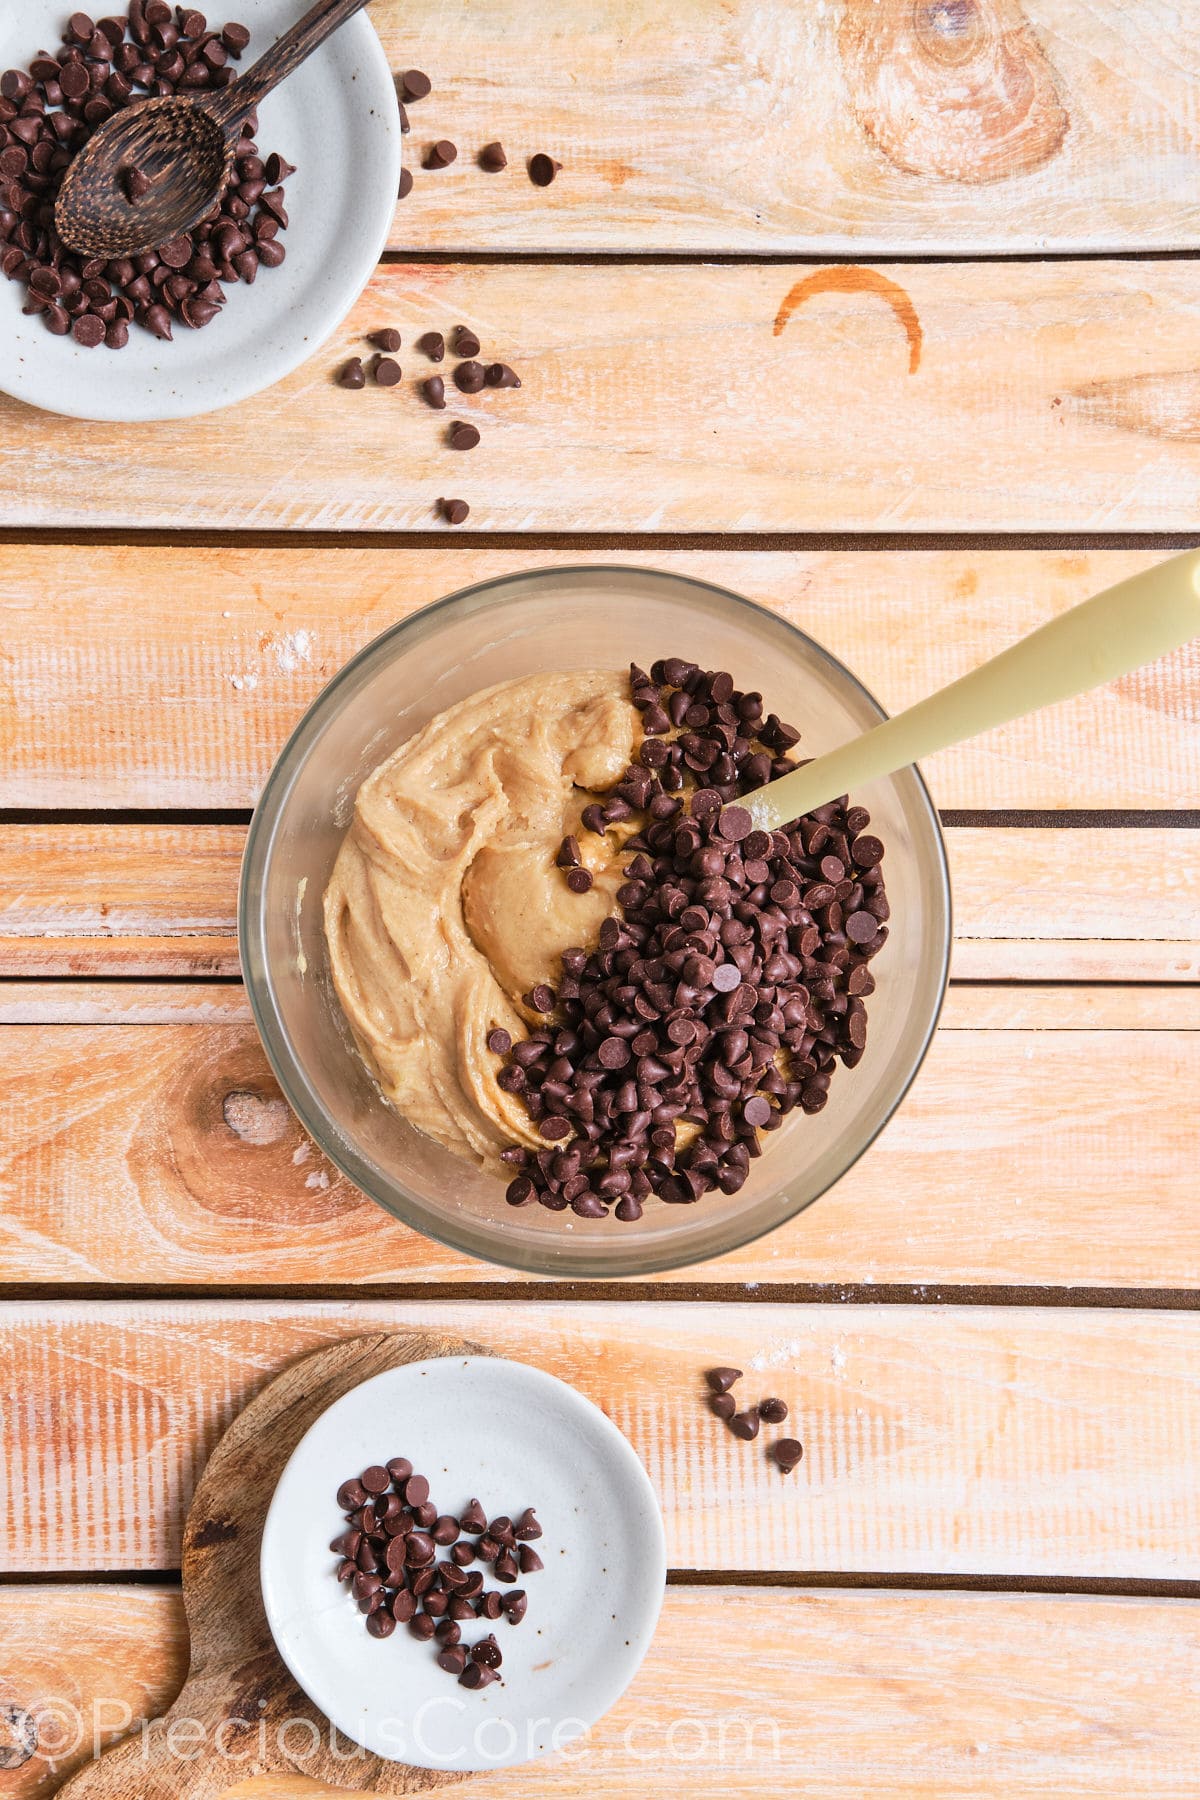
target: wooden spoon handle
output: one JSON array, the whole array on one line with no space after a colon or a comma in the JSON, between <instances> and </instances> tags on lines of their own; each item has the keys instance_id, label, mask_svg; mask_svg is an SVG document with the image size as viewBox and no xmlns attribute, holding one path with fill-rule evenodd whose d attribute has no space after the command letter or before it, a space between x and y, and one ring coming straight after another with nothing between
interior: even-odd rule
<instances>
[{"instance_id":1,"label":"wooden spoon handle","mask_svg":"<svg viewBox=\"0 0 1200 1800\"><path fill-rule=\"evenodd\" d=\"M343 24L367 4L369 0L316 0L316 4L292 27L283 34L243 76L219 93L208 104L208 109L228 128L234 121L251 113L272 90L289 76Z\"/></svg>"},{"instance_id":2,"label":"wooden spoon handle","mask_svg":"<svg viewBox=\"0 0 1200 1800\"><path fill-rule=\"evenodd\" d=\"M1182 646L1200 633L1200 552L1189 550L1092 597L1048 623L963 678L847 744L740 799L759 829L776 829L836 797L983 732L1113 680Z\"/></svg>"}]
</instances>

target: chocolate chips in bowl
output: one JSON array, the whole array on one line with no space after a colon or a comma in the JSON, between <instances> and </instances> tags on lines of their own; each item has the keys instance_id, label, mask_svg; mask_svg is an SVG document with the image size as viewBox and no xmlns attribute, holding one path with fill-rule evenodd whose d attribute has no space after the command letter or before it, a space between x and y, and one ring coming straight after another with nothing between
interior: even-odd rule
<instances>
[{"instance_id":1,"label":"chocolate chips in bowl","mask_svg":"<svg viewBox=\"0 0 1200 1800\"><path fill-rule=\"evenodd\" d=\"M499 1084L519 1099L546 1145L536 1149L513 1143L501 1155L517 1172L506 1190L507 1202L635 1223L652 1197L677 1206L741 1190L763 1141L796 1108L812 1116L825 1108L836 1065L856 1068L867 1046L867 998L876 990L869 964L887 942L890 907L884 890L882 842L867 830L871 814L844 798L777 832L758 831L737 797L792 769L801 732L764 709L762 694L736 689L732 676L675 656L630 670L630 694L645 733L636 756L606 800L583 808L582 825L598 837L635 819L616 913L602 922L597 943L565 951L557 991L541 985L523 998L545 1021L507 1050ZM569 886L581 860L578 840L569 835L557 854Z\"/></svg>"},{"instance_id":2,"label":"chocolate chips in bowl","mask_svg":"<svg viewBox=\"0 0 1200 1800\"><path fill-rule=\"evenodd\" d=\"M900 1102L927 1046L943 993L950 930L946 870L936 815L914 770L892 778L769 847L716 827L762 766L713 770L747 733L718 714L734 695L763 695L762 725L747 754L771 759L813 754L866 730L882 714L851 674L785 619L703 582L640 569L571 567L503 579L431 607L372 644L316 702L268 783L248 844L241 915L246 973L256 1019L285 1094L322 1147L360 1187L401 1218L467 1253L545 1273L604 1278L690 1263L728 1251L791 1217L848 1171ZM633 691L618 665L636 665L640 720L668 727L631 733L632 752L610 766L594 814L560 826L532 890L510 885L503 900L517 947L550 907L582 957L515 990L514 1017L481 1018L476 1064L490 1082L527 1058L542 1116L535 1120L515 1090L505 1097L513 1155L506 1179L445 1149L386 1103L352 1036L332 981L321 903L363 780L432 722L501 683L544 679L546 709L569 671L606 669L628 719ZM858 839L886 844L886 857L855 861ZM683 684L669 682L664 651L679 646ZM627 782L653 775L643 811ZM855 1044L850 1021L870 1015L865 1047ZM712 753L716 726L732 727L735 742ZM695 814L702 773L718 790ZM821 875L821 860L843 864L836 883ZM802 735L798 745L777 735L784 721ZM777 1033L786 1056L763 1058ZM590 888L570 876L602 871Z\"/></svg>"}]
</instances>

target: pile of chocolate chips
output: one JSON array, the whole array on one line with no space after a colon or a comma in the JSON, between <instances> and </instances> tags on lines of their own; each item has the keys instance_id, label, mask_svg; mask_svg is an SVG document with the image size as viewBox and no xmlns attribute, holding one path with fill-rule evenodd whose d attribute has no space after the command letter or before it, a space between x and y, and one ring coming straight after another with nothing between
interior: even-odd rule
<instances>
[{"instance_id":1,"label":"pile of chocolate chips","mask_svg":"<svg viewBox=\"0 0 1200 1800\"><path fill-rule=\"evenodd\" d=\"M370 1468L343 1483L336 1496L349 1527L329 1545L340 1560L336 1579L349 1584L372 1637L389 1638L401 1622L421 1641L438 1640L437 1664L468 1687L483 1687L495 1680L503 1658L492 1634L470 1648L461 1644L464 1623L480 1619L520 1624L527 1611L527 1594L515 1584L519 1574L533 1574L544 1566L531 1544L543 1534L532 1507L514 1521L504 1515L489 1521L478 1499L471 1499L461 1518L439 1513L430 1498L429 1481L403 1456ZM509 1591L486 1590L483 1570L469 1568L476 1561L491 1565L494 1580Z\"/></svg>"},{"instance_id":2,"label":"pile of chocolate chips","mask_svg":"<svg viewBox=\"0 0 1200 1800\"><path fill-rule=\"evenodd\" d=\"M671 658L631 672L631 696L645 731L638 757L606 800L584 809L583 827L599 834L632 820L641 826L623 847L633 854L617 897L624 914L604 920L597 947L566 950L557 989L539 987L524 1000L548 1020L509 1048L497 1083L520 1099L548 1145L535 1151L513 1144L501 1154L517 1172L507 1188L508 1202L635 1222L651 1193L669 1203L693 1203L715 1188L732 1195L744 1184L762 1132L776 1129L796 1106L812 1114L824 1108L836 1064L857 1065L866 1044L866 1000L876 985L868 965L887 939L882 843L866 832L869 813L841 798L779 832L754 830L749 813L732 801L796 765L788 755L800 733L765 710L758 693L738 692L730 675ZM678 1126L697 1128L692 1142L677 1148ZM559 854L571 881L570 841Z\"/></svg>"},{"instance_id":3,"label":"pile of chocolate chips","mask_svg":"<svg viewBox=\"0 0 1200 1800\"><path fill-rule=\"evenodd\" d=\"M228 188L217 207L192 231L134 258L90 259L65 248L54 229L53 208L65 170L103 121L139 98L221 89L236 78L229 59L239 60L251 36L240 23L210 30L204 15L188 5L172 7L163 0L132 0L127 14L94 21L82 11L71 14L58 51L37 53L28 70L9 69L0 81L0 271L29 288L25 313L41 315L49 331L89 347L125 348L134 320L161 339L171 339L176 321L197 331L213 321L226 299L223 284L255 281L259 268L275 268L286 259L278 234L288 225L283 180L295 170L278 155L260 156L249 121ZM129 170L124 177L131 200L149 185L140 171Z\"/></svg>"}]
</instances>

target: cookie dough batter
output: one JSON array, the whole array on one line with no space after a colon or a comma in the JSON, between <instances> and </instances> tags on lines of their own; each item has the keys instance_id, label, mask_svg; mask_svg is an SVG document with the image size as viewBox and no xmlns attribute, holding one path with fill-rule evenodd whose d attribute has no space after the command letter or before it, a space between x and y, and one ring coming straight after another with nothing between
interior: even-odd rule
<instances>
[{"instance_id":1,"label":"cookie dough batter","mask_svg":"<svg viewBox=\"0 0 1200 1800\"><path fill-rule=\"evenodd\" d=\"M451 1149L501 1173L498 1151L513 1141L542 1145L519 1099L496 1086L501 1059L485 1047L488 1031L501 1026L517 1040L537 1018L520 1000L536 984L557 982L563 949L593 944L622 884L619 832L601 838L580 828L581 810L622 777L642 738L625 673L588 670L523 678L480 692L439 715L364 781L326 892L325 921L334 983L358 1044L387 1098L416 1126ZM553 859L566 834L575 835L595 884L585 895L571 893Z\"/></svg>"}]
</instances>

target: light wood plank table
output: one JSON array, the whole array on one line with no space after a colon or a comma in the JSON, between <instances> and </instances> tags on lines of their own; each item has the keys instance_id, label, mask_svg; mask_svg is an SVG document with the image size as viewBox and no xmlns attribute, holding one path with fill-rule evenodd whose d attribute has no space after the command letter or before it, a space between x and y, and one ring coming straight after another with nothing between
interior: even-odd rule
<instances>
[{"instance_id":1,"label":"light wood plank table","mask_svg":"<svg viewBox=\"0 0 1200 1800\"><path fill-rule=\"evenodd\" d=\"M906 1107L853 1174L800 1220L716 1264L619 1288L550 1286L477 1264L388 1221L333 1171L323 1187L273 1086L238 982L234 885L249 812L285 734L323 681L381 628L451 590L510 569L604 559L686 570L734 587L811 631L895 710L1096 589L1200 534L1200 33L1190 9L1149 0L716 0L568 5L377 0L372 11L393 63L434 76L408 147L449 134L465 152L398 206L391 250L339 338L277 389L227 415L128 432L0 408L0 1369L0 1797L49 1796L92 1746L168 1703L187 1659L175 1574L187 1497L222 1425L291 1357L364 1328L436 1322L562 1374L609 1411L644 1459L663 1502L673 1575L658 1640L634 1687L577 1758L474 1782L484 1797L889 1796L1200 1796L1200 672L1200 646L1099 693L936 758L926 770L947 827L956 901L953 983L939 1037ZM750 1366L793 1395L807 1457L786 1493L697 1409L697 1372L715 1360ZM413 338L464 321L523 375L521 391L424 410ZM343 392L330 373L380 323L404 331L405 384L390 396ZM261 1095L273 1129L239 1139L219 1103L234 1088ZM481 448L449 468L440 430L466 411L488 413ZM550 191L527 182L523 159L545 149L565 165ZM469 149L499 136L511 154L504 176L481 173ZM434 505L449 490L471 500L470 525L447 532ZM267 1800L323 1792L301 1777L249 1788Z\"/></svg>"}]
</instances>

